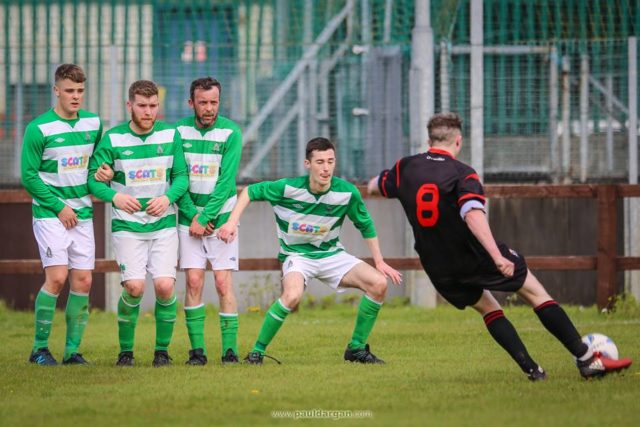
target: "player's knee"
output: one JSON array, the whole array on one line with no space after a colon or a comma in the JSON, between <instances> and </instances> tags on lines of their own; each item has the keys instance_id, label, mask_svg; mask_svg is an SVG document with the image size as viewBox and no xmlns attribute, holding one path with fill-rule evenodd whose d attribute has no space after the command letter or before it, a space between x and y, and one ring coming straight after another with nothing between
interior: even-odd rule
<instances>
[{"instance_id":1,"label":"player's knee","mask_svg":"<svg viewBox=\"0 0 640 427\"><path fill-rule=\"evenodd\" d=\"M59 272L46 275L45 284L44 286L46 290L57 295L61 291L65 284L67 279L67 272Z\"/></svg>"},{"instance_id":2,"label":"player's knee","mask_svg":"<svg viewBox=\"0 0 640 427\"><path fill-rule=\"evenodd\" d=\"M77 292L83 293L87 293L90 291L92 283L92 275L90 271L80 274L76 274L72 276L71 286L71 290Z\"/></svg>"},{"instance_id":3,"label":"player's knee","mask_svg":"<svg viewBox=\"0 0 640 427\"><path fill-rule=\"evenodd\" d=\"M217 293L220 298L224 297L228 295L232 292L232 283L230 279L224 279L222 280L216 280L216 285L215 283Z\"/></svg>"},{"instance_id":4,"label":"player's knee","mask_svg":"<svg viewBox=\"0 0 640 427\"><path fill-rule=\"evenodd\" d=\"M378 274L370 287L370 293L376 300L381 301L385 298L388 286L386 278L382 274Z\"/></svg>"},{"instance_id":5,"label":"player's knee","mask_svg":"<svg viewBox=\"0 0 640 427\"><path fill-rule=\"evenodd\" d=\"M280 299L281 299L282 303L288 308L292 310L296 308L299 304L301 300L302 296L303 295L295 292L287 292L282 295Z\"/></svg>"},{"instance_id":6,"label":"player's knee","mask_svg":"<svg viewBox=\"0 0 640 427\"><path fill-rule=\"evenodd\" d=\"M189 275L188 274L186 282L187 290L190 291L194 291L199 292L203 289L204 285L204 280L201 280L201 278L197 276L193 276Z\"/></svg>"},{"instance_id":7,"label":"player's knee","mask_svg":"<svg viewBox=\"0 0 640 427\"><path fill-rule=\"evenodd\" d=\"M156 281L155 286L156 295L161 298L170 298L174 291L174 280L160 280Z\"/></svg>"}]
</instances>

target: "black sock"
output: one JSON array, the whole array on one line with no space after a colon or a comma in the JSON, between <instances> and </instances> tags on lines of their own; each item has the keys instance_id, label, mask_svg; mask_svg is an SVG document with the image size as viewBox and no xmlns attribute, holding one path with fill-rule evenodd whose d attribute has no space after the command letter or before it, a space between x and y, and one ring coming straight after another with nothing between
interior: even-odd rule
<instances>
[{"instance_id":1,"label":"black sock","mask_svg":"<svg viewBox=\"0 0 640 427\"><path fill-rule=\"evenodd\" d=\"M496 342L504 348L525 373L529 373L538 368L537 363L533 361L512 324L504 315L503 310L497 310L484 315L484 321L489 332Z\"/></svg>"},{"instance_id":2,"label":"black sock","mask_svg":"<svg viewBox=\"0 0 640 427\"><path fill-rule=\"evenodd\" d=\"M541 322L549 332L553 334L574 356L578 358L584 355L588 350L588 345L582 342L579 334L564 310L553 300L550 300L534 308L535 313L539 318Z\"/></svg>"}]
</instances>

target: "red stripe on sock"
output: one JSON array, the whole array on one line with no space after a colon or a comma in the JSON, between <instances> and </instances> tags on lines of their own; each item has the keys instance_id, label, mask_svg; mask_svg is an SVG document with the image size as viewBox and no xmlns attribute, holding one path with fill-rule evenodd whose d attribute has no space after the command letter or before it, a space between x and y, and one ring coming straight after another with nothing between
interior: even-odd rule
<instances>
[{"instance_id":1,"label":"red stripe on sock","mask_svg":"<svg viewBox=\"0 0 640 427\"><path fill-rule=\"evenodd\" d=\"M534 308L534 312L535 310L536 312L545 308L546 307L553 305L558 305L556 301L552 300L548 300L550 301L547 301Z\"/></svg>"},{"instance_id":2,"label":"red stripe on sock","mask_svg":"<svg viewBox=\"0 0 640 427\"><path fill-rule=\"evenodd\" d=\"M495 320L501 317L504 317L504 313L503 310L497 310L486 314L483 318L486 326L487 326Z\"/></svg>"}]
</instances>

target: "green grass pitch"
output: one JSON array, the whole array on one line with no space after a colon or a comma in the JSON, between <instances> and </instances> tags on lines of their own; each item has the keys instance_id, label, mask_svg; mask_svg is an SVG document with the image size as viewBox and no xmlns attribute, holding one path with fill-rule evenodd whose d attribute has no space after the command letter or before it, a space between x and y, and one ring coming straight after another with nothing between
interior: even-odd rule
<instances>
[{"instance_id":1,"label":"green grass pitch","mask_svg":"<svg viewBox=\"0 0 640 427\"><path fill-rule=\"evenodd\" d=\"M640 310L600 315L595 308L565 307L581 332L602 332L614 338L622 356L633 357L635 364L623 374L590 381L582 380L569 353L544 329L531 309L511 306L505 309L533 356L547 371L548 381L531 384L503 350L490 337L480 317L470 309L461 312L449 307L426 310L413 307L383 307L370 341L372 351L387 361L385 366L365 366L343 363L342 353L352 331L356 308L342 304L326 308L303 309L289 317L267 352L283 361L281 366L265 358L265 366L221 366L219 362L219 327L214 308L208 310L207 339L210 362L206 367L184 366L189 345L183 315L179 317L170 351L175 363L169 368L151 368L155 324L152 314L140 315L136 339L136 367L118 368L114 366L118 350L115 314L92 311L81 350L92 366L38 367L27 363L33 332L33 313L12 311L0 306L0 363L2 367L0 386L0 426L36 425L41 426L198 426L329 425L406 426L505 425L532 426L633 426L638 422L640 387ZM261 325L262 313L241 315L239 341L242 357L249 350ZM57 312L49 347L60 361L64 336L64 313Z\"/></svg>"}]
</instances>

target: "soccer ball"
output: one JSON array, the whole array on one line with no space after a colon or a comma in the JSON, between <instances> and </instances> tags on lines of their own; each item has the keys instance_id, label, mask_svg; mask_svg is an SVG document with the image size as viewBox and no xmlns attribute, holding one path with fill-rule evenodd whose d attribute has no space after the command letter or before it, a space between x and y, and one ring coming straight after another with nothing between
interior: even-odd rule
<instances>
[{"instance_id":1,"label":"soccer ball","mask_svg":"<svg viewBox=\"0 0 640 427\"><path fill-rule=\"evenodd\" d=\"M591 333L582 337L582 341L588 345L595 352L599 352L608 358L616 360L618 359L618 351L617 347L611 338L605 335L598 333Z\"/></svg>"}]
</instances>

